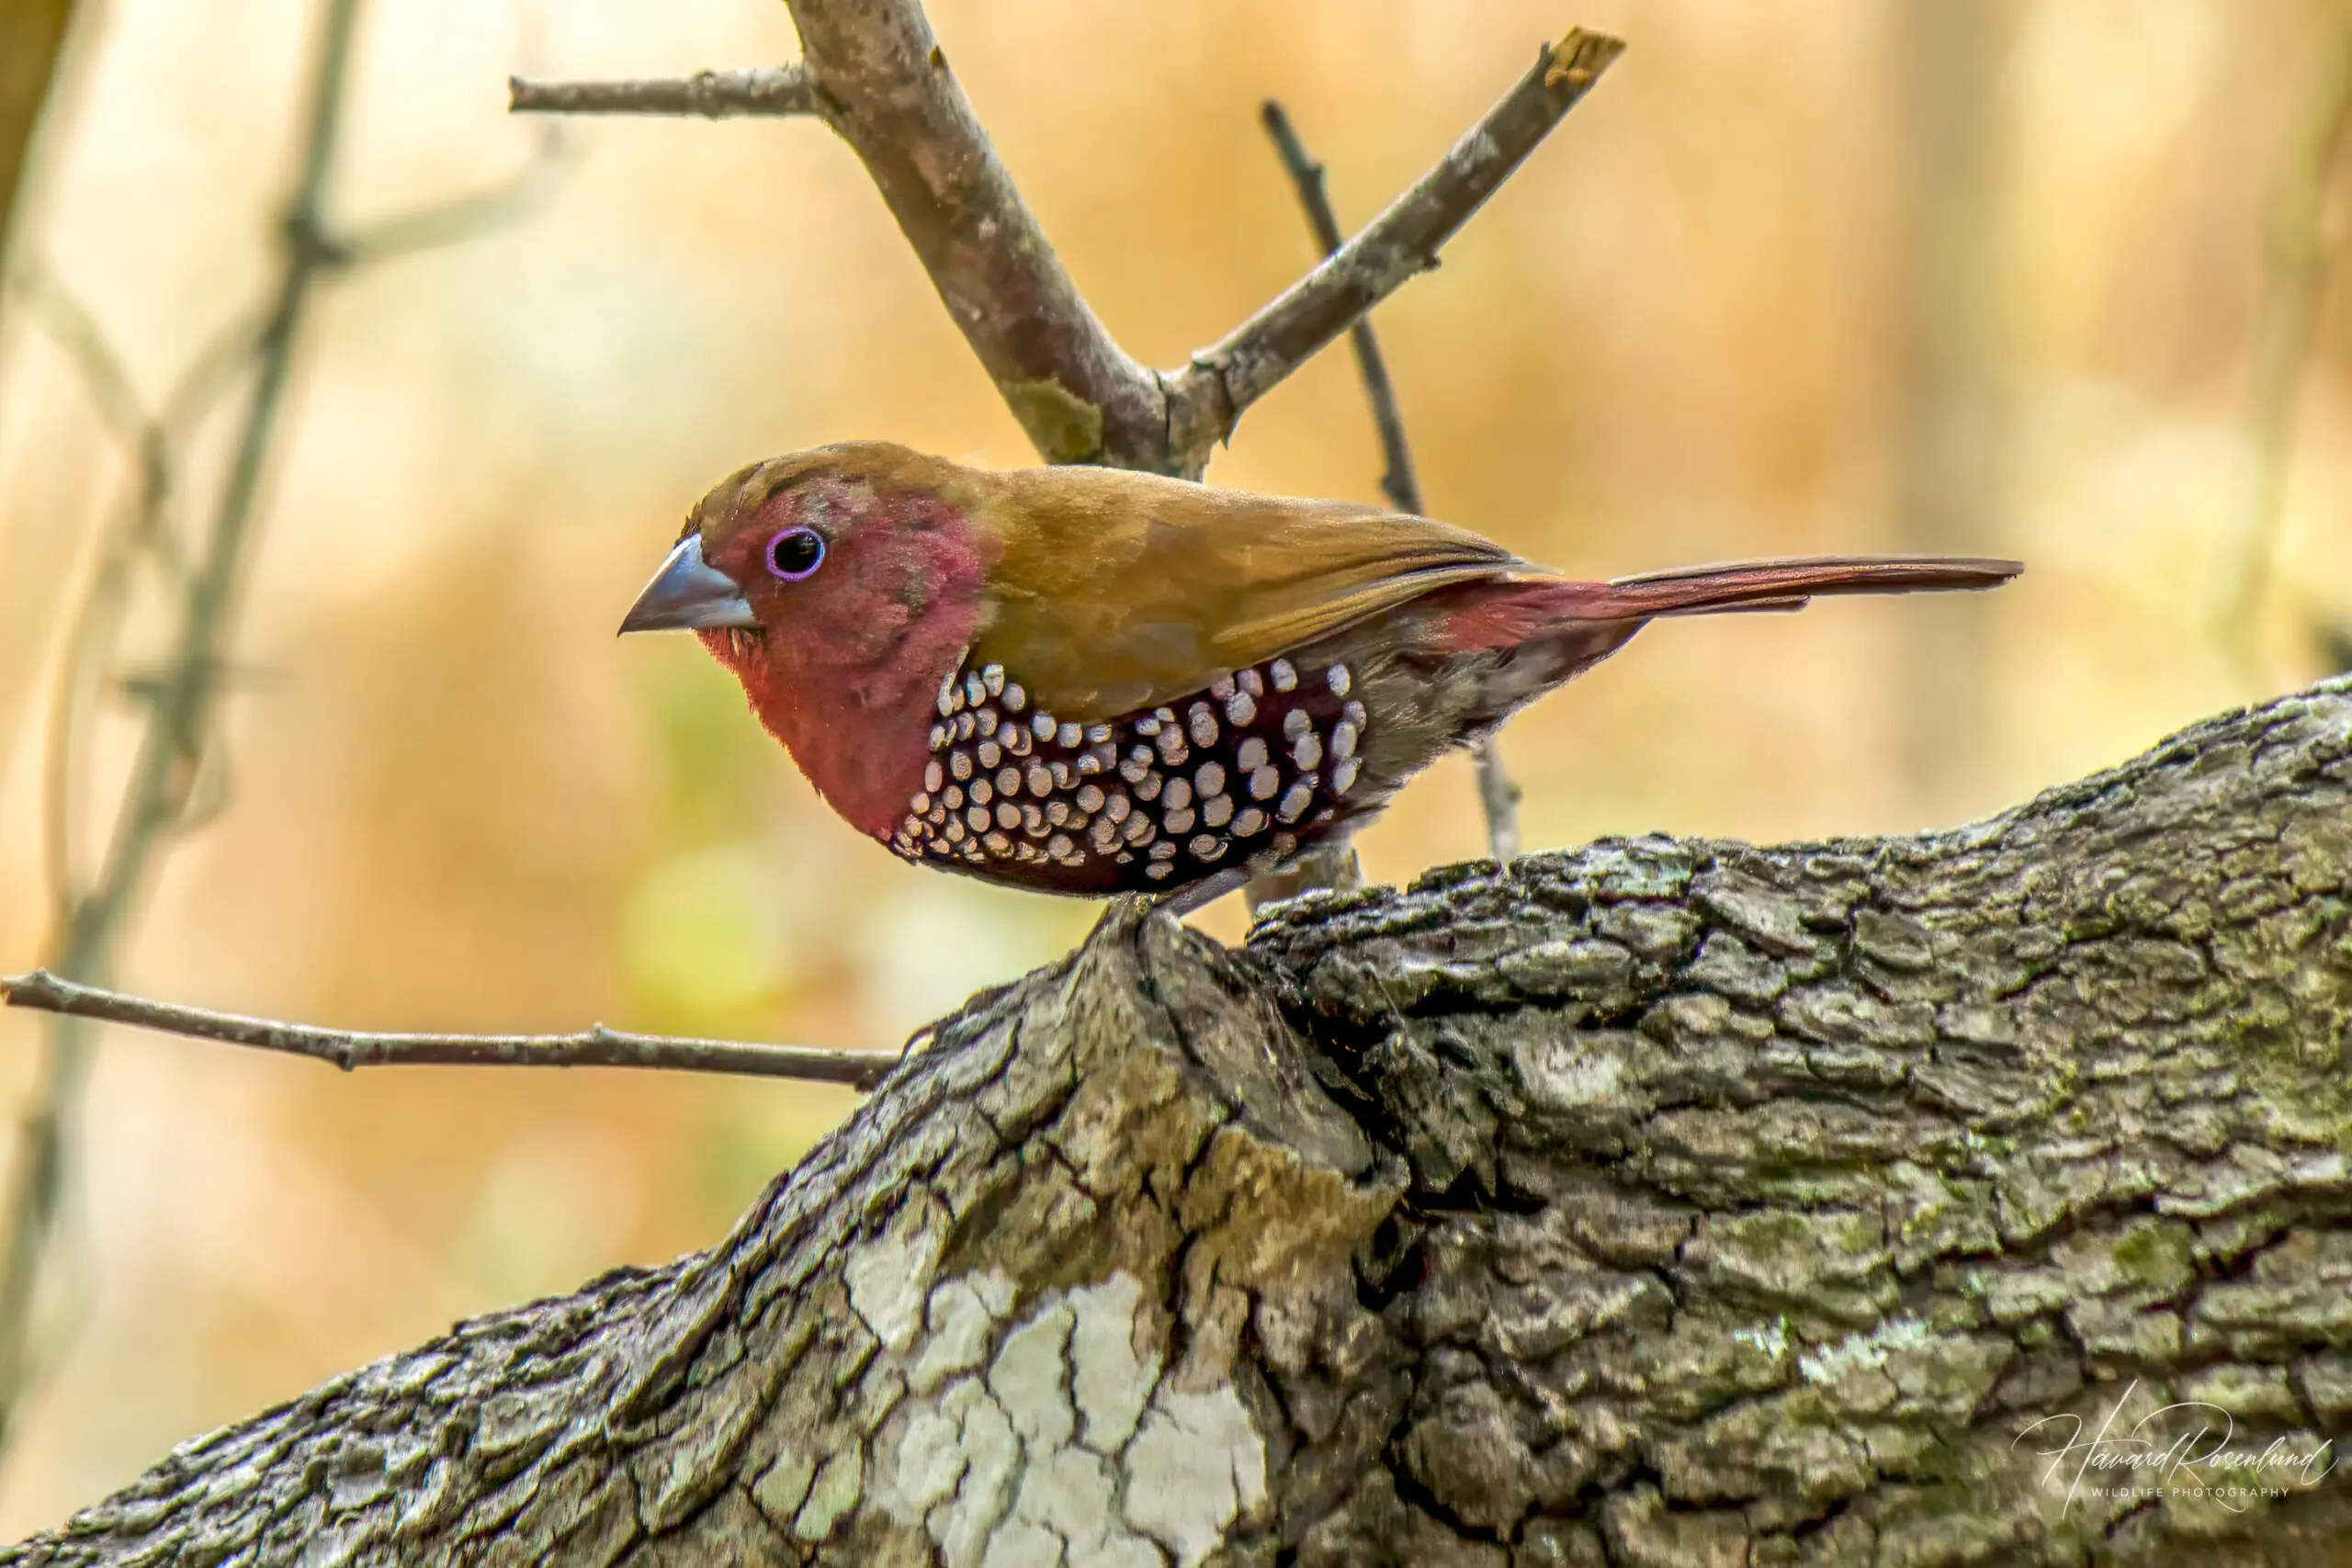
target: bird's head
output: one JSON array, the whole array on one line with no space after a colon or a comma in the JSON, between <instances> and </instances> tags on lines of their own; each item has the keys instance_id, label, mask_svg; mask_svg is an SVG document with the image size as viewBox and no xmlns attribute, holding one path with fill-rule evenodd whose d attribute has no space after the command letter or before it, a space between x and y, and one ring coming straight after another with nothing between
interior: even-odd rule
<instances>
[{"instance_id":1,"label":"bird's head","mask_svg":"<svg viewBox=\"0 0 2352 1568\"><path fill-rule=\"evenodd\" d=\"M620 632L690 628L739 680L763 724L792 750L806 774L852 819L888 826L904 808L903 750L924 750L932 703L970 644L999 547L982 519L989 507L968 470L885 443L855 443L813 449L745 467L696 503L679 539L622 623Z\"/></svg>"}]
</instances>

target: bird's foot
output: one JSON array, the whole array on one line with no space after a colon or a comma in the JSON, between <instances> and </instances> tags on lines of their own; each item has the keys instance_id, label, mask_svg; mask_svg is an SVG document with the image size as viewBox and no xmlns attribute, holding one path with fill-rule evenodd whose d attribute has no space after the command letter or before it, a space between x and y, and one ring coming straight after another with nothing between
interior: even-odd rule
<instances>
[{"instance_id":1,"label":"bird's foot","mask_svg":"<svg viewBox=\"0 0 2352 1568\"><path fill-rule=\"evenodd\" d=\"M1217 873L1206 878L1158 897L1154 910L1179 919L1204 907L1226 894L1242 888L1250 881L1250 872L1247 866L1237 866Z\"/></svg>"}]
</instances>

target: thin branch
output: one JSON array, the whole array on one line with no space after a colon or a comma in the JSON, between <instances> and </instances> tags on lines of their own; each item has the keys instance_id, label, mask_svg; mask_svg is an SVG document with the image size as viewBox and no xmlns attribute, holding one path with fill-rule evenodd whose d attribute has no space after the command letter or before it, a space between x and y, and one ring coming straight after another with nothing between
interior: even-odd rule
<instances>
[{"instance_id":1,"label":"thin branch","mask_svg":"<svg viewBox=\"0 0 2352 1568\"><path fill-rule=\"evenodd\" d=\"M452 1034L335 1030L227 1013L158 1001L65 980L46 970L0 979L0 995L9 1005L322 1060L346 1071L379 1066L501 1066L552 1067L606 1066L727 1074L871 1087L899 1060L877 1053L645 1034L611 1030L600 1024L576 1033L542 1035Z\"/></svg>"},{"instance_id":2,"label":"thin branch","mask_svg":"<svg viewBox=\"0 0 2352 1568\"><path fill-rule=\"evenodd\" d=\"M1385 468L1379 485L1392 505L1402 513L1426 514L1397 400L1368 313L1350 326L1349 334L1383 449ZM1329 197L1324 166L1310 155L1278 101L1268 100L1261 109L1261 119L1294 185L1315 237L1327 256L1341 247L1340 231ZM1490 734L1480 742L1476 752L1476 777L1491 857L1503 863L1516 857L1520 842L1516 810L1522 793L1504 770L1496 737Z\"/></svg>"},{"instance_id":3,"label":"thin branch","mask_svg":"<svg viewBox=\"0 0 2352 1568\"><path fill-rule=\"evenodd\" d=\"M184 590L190 571L182 543L168 524L175 480L175 449L230 382L230 372L247 356L260 321L249 313L223 328L193 357L154 417L143 413L95 320L60 318L50 312L72 298L37 268L28 268L17 280L35 315L75 360L101 404L117 403L108 422L138 450L138 473L114 512L98 559L69 626L51 696L43 783L44 861L60 932L70 928L82 890L73 867L74 810L81 793L83 717L128 616L132 574L142 560L151 561L174 587ZM151 679L140 695L151 703L160 687Z\"/></svg>"},{"instance_id":4,"label":"thin branch","mask_svg":"<svg viewBox=\"0 0 2352 1568\"><path fill-rule=\"evenodd\" d=\"M352 265L458 239L519 211L538 191L558 151L550 135L534 166L489 192L390 222L353 245L331 233L323 214L350 79L358 0L328 0L308 84L311 103L298 136L299 171L281 214L280 272L266 308L239 318L193 360L158 412L144 412L90 321L67 320L61 338L81 364L112 424L135 427L141 470L75 616L51 718L48 801L50 854L60 906L51 963L80 982L101 982L167 844L216 813L227 796L215 716L231 669L226 654L303 322L315 288ZM29 1325L34 1294L68 1181L71 1129L91 1055L85 1019L68 1011L52 1020L34 1094L22 1121L6 1205L5 1256L0 1256L0 1440L4 1440L31 1375ZM176 638L157 673L136 686L145 723L101 865L86 887L74 879L70 854L79 716L125 626L133 572L143 558L164 569L179 618ZM166 523L175 443L245 366L253 371L227 476L201 547L184 561Z\"/></svg>"},{"instance_id":5,"label":"thin branch","mask_svg":"<svg viewBox=\"0 0 2352 1568\"><path fill-rule=\"evenodd\" d=\"M1398 512L1424 515L1424 508L1396 398L1368 312L1350 327L1349 334L1383 449L1385 467L1379 488ZM1344 241L1328 194L1324 165L1310 156L1280 103L1270 99L1261 107L1261 119L1293 183L1322 255L1327 257L1340 249Z\"/></svg>"},{"instance_id":6,"label":"thin branch","mask_svg":"<svg viewBox=\"0 0 2352 1568\"><path fill-rule=\"evenodd\" d=\"M220 649L231 627L234 598L304 309L322 273L341 260L324 235L322 209L348 80L358 0L329 0L312 72L299 175L285 212L282 271L271 310L251 347L257 372L210 536L186 590L177 646L150 710L96 883L76 898L56 941L57 968L83 979L103 979L132 907L146 886L153 860L180 824L197 761L204 751L219 687ZM34 1293L60 1204L68 1155L66 1141L88 1068L88 1039L75 1020L61 1016L51 1029L39 1091L24 1121L8 1204L6 1265L0 1267L0 1439L12 1424L31 1373L28 1335Z\"/></svg>"},{"instance_id":7,"label":"thin branch","mask_svg":"<svg viewBox=\"0 0 2352 1568\"><path fill-rule=\"evenodd\" d=\"M1436 265L1438 252L1582 97L1625 47L1616 39L1578 29L1542 51L1534 66L1430 171L1324 263L1217 344L1194 355L1193 365L1169 379L1170 445L1179 452L1203 454L1228 434L1241 413L1407 280Z\"/></svg>"},{"instance_id":8,"label":"thin branch","mask_svg":"<svg viewBox=\"0 0 2352 1568\"><path fill-rule=\"evenodd\" d=\"M52 269L29 263L18 268L11 281L33 320L74 364L99 414L119 437L135 446L143 440L153 425L125 364L92 312Z\"/></svg>"},{"instance_id":9,"label":"thin branch","mask_svg":"<svg viewBox=\"0 0 2352 1568\"><path fill-rule=\"evenodd\" d=\"M619 80L594 82L539 82L514 75L509 78L511 112L613 114L707 118L822 116L823 107L813 77L800 64L729 70L705 70L686 78Z\"/></svg>"},{"instance_id":10,"label":"thin branch","mask_svg":"<svg viewBox=\"0 0 2352 1568\"><path fill-rule=\"evenodd\" d=\"M915 0L787 0L805 48L801 66L772 69L775 107L761 107L748 83L762 72L704 73L687 80L565 84L512 81L516 110L646 113L795 113L820 117L855 151L959 329L1037 450L1051 462L1098 462L1197 477L1245 410L1408 279L1434 266L1438 251L1576 104L1624 47L1619 40L1579 29L1541 51L1535 66L1429 174L1325 263L1181 370L1157 375L1130 359L1090 310L994 151Z\"/></svg>"},{"instance_id":11,"label":"thin branch","mask_svg":"<svg viewBox=\"0 0 2352 1568\"><path fill-rule=\"evenodd\" d=\"M545 126L533 156L518 172L471 194L434 203L419 209L378 220L347 239L343 247L346 265L374 265L474 238L527 217L552 197L568 167L569 143L559 125Z\"/></svg>"},{"instance_id":12,"label":"thin branch","mask_svg":"<svg viewBox=\"0 0 2352 1568\"><path fill-rule=\"evenodd\" d=\"M139 473L125 500L113 505L91 582L69 625L51 705L49 740L43 773L43 864L60 930L71 917L77 885L72 863L73 803L78 792L80 717L89 688L95 650L103 635L112 633L108 612L119 612L135 556L160 529L162 502L169 485L170 450L160 423L149 414L122 360L94 315L48 267L28 263L10 281L31 319L74 363L97 412L118 436L139 455Z\"/></svg>"},{"instance_id":13,"label":"thin branch","mask_svg":"<svg viewBox=\"0 0 2352 1568\"><path fill-rule=\"evenodd\" d=\"M1500 757L1498 736L1491 732L1480 741L1474 754L1476 778L1487 832L1490 858L1504 864L1517 858L1521 848L1517 810L1524 794L1521 786L1510 776Z\"/></svg>"},{"instance_id":14,"label":"thin branch","mask_svg":"<svg viewBox=\"0 0 2352 1568\"><path fill-rule=\"evenodd\" d=\"M2352 28L2340 29L2290 162L2272 197L2267 225L2267 272L2255 325L2241 464L2229 530L2235 549L2225 577L2221 608L2222 635L2243 650L2250 646L2270 576L2283 510L2301 389L2315 341L2331 251L2324 220L2328 188L2352 115Z\"/></svg>"}]
</instances>

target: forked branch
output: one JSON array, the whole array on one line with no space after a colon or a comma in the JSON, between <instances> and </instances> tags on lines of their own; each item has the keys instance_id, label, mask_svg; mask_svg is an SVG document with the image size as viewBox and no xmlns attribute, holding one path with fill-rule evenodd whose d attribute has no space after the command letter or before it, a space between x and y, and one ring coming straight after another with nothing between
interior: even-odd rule
<instances>
[{"instance_id":1,"label":"forked branch","mask_svg":"<svg viewBox=\"0 0 2352 1568\"><path fill-rule=\"evenodd\" d=\"M915 0L788 0L805 47L799 67L701 74L675 82L512 83L514 110L725 115L814 115L828 123L858 154L955 321L1037 450L1051 462L1091 462L1196 476L1247 409L1408 279L1435 265L1438 251L1535 148L1623 49L1619 39L1578 30L1542 51L1532 69L1425 175L1353 238L1255 315L1178 369L1156 374L1126 355L1084 301L998 156Z\"/></svg>"}]
</instances>

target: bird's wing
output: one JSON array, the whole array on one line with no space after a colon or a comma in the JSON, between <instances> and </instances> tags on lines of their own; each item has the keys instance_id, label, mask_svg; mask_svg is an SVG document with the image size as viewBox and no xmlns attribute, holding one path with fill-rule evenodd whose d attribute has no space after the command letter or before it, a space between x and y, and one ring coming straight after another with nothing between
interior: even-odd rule
<instances>
[{"instance_id":1,"label":"bird's wing","mask_svg":"<svg viewBox=\"0 0 2352 1568\"><path fill-rule=\"evenodd\" d=\"M1039 706L1063 717L1089 723L1170 701L1232 671L1258 664L1448 584L1532 570L1487 539L1429 519L1333 502L1274 500L1122 471L1044 468L1001 474L984 510L1003 548L974 643L974 662L999 662L1027 684Z\"/></svg>"}]
</instances>

